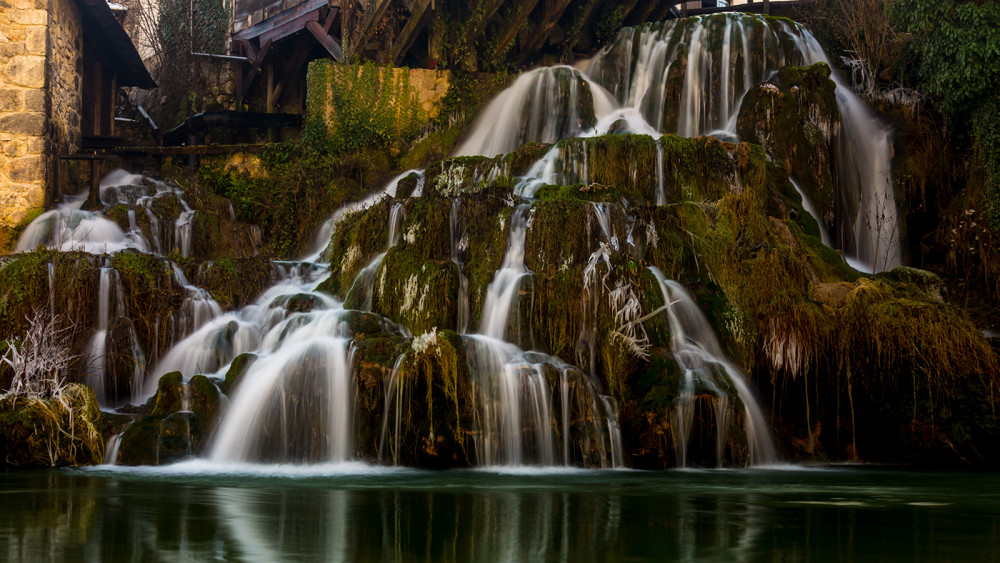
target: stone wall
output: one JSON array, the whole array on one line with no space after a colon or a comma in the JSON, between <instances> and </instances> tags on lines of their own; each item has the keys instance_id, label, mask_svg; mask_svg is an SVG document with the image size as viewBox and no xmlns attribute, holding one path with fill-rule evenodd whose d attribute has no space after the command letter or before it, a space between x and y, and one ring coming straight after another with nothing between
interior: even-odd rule
<instances>
[{"instance_id":1,"label":"stone wall","mask_svg":"<svg viewBox=\"0 0 1000 563\"><path fill-rule=\"evenodd\" d=\"M10 227L20 222L32 208L43 206L46 180L45 153L47 124L45 86L48 12L45 0L0 0L0 227Z\"/></svg>"},{"instance_id":2,"label":"stone wall","mask_svg":"<svg viewBox=\"0 0 1000 563\"><path fill-rule=\"evenodd\" d=\"M50 118L49 138L51 142L49 170L51 180L60 183L66 176L66 162L57 163L57 155L72 154L81 146L81 112L83 100L82 59L84 41L80 10L74 0L49 0L49 41L47 75ZM57 164L61 169L52 177L52 172ZM58 188L62 186L49 186Z\"/></svg>"}]
</instances>

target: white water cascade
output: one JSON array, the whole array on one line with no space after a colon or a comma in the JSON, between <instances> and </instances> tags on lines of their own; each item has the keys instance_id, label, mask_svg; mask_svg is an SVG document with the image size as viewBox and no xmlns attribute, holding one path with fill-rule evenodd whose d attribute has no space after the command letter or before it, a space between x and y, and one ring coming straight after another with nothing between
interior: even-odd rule
<instances>
[{"instance_id":1,"label":"white water cascade","mask_svg":"<svg viewBox=\"0 0 1000 563\"><path fill-rule=\"evenodd\" d=\"M482 155L490 157L509 152L527 142L552 143L564 138L575 136L594 127L601 118L610 114L618 106L608 93L574 68L566 66L540 68L523 74L489 104L477 119L469 136L456 151L456 155Z\"/></svg>"},{"instance_id":2,"label":"white water cascade","mask_svg":"<svg viewBox=\"0 0 1000 563\"><path fill-rule=\"evenodd\" d=\"M736 140L736 120L742 100L749 89L788 64L801 66L830 61L814 37L803 26L757 15L729 13L687 18L623 29L614 42L595 56L586 72L594 81L608 88L625 108L633 108L657 129L687 137L711 134L726 140ZM897 206L891 178L891 132L835 71L830 75L836 84L836 96L842 119L842 130L836 141L838 191L835 212L835 242L857 268L868 272L892 269L902 263Z\"/></svg>"},{"instance_id":3,"label":"white water cascade","mask_svg":"<svg viewBox=\"0 0 1000 563\"><path fill-rule=\"evenodd\" d=\"M750 465L769 465L777 462L778 458L770 431L770 426L742 371L726 358L711 326L693 299L679 283L665 278L660 270L653 265L649 269L658 281L667 309L671 334L671 351L682 372L682 381L675 412L674 436L679 465L684 468L687 464L686 458L695 410L695 394L699 389L715 396L717 459L720 466L724 459L728 421L732 420L732 409L742 406L746 439Z\"/></svg>"}]
</instances>

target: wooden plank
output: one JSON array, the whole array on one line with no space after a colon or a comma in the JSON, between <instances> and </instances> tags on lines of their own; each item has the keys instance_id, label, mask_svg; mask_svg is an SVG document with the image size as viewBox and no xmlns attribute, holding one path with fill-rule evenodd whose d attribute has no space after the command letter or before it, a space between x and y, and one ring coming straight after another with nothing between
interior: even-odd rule
<instances>
[{"instance_id":1,"label":"wooden plank","mask_svg":"<svg viewBox=\"0 0 1000 563\"><path fill-rule=\"evenodd\" d=\"M263 44L257 55L254 59L254 64L244 79L239 95L239 99L242 100L246 97L256 77L261 71L261 66L269 51L272 43L269 41Z\"/></svg>"},{"instance_id":2,"label":"wooden plank","mask_svg":"<svg viewBox=\"0 0 1000 563\"><path fill-rule=\"evenodd\" d=\"M275 0L237 0L235 4L235 19L245 19L252 14L275 2Z\"/></svg>"},{"instance_id":3,"label":"wooden plank","mask_svg":"<svg viewBox=\"0 0 1000 563\"><path fill-rule=\"evenodd\" d=\"M430 5L432 0L417 0L407 22L392 44L390 56L394 65L400 65L411 48L420 32L425 28L430 19L431 14Z\"/></svg>"},{"instance_id":4,"label":"wooden plank","mask_svg":"<svg viewBox=\"0 0 1000 563\"><path fill-rule=\"evenodd\" d=\"M306 12L318 9L328 5L328 0L307 0L296 5L290 9L279 13L272 13L270 17L264 18L264 13L263 8L254 21L256 22L237 31L234 23L234 33L233 38L239 40L250 39L258 37L295 18Z\"/></svg>"},{"instance_id":5,"label":"wooden plank","mask_svg":"<svg viewBox=\"0 0 1000 563\"><path fill-rule=\"evenodd\" d=\"M325 21L323 25L323 31L328 34L339 11L339 6L331 6L329 10Z\"/></svg>"},{"instance_id":6,"label":"wooden plank","mask_svg":"<svg viewBox=\"0 0 1000 563\"><path fill-rule=\"evenodd\" d=\"M263 43L268 41L276 42L296 32L305 29L306 22L313 21L318 21L319 17L318 10L301 15L296 18L289 21L260 36Z\"/></svg>"},{"instance_id":7,"label":"wooden plank","mask_svg":"<svg viewBox=\"0 0 1000 563\"><path fill-rule=\"evenodd\" d=\"M571 52L578 42L581 37L583 29L588 29L590 23L597 12L597 7L603 3L601 0L590 2L587 3L583 10L583 14L574 16L574 28L576 21L581 21L576 18L582 18L581 33L579 33L565 44L565 52Z\"/></svg>"},{"instance_id":8,"label":"wooden plank","mask_svg":"<svg viewBox=\"0 0 1000 563\"><path fill-rule=\"evenodd\" d=\"M248 40L244 40L239 43L243 46L244 53L250 60L255 61L257 60L258 51L254 48L252 43Z\"/></svg>"},{"instance_id":9,"label":"wooden plank","mask_svg":"<svg viewBox=\"0 0 1000 563\"><path fill-rule=\"evenodd\" d=\"M343 57L343 52L341 46L331 37L328 34L321 25L314 21L310 21L305 24L306 29L310 31L317 40L330 54L338 63ZM299 51L306 51L300 48Z\"/></svg>"},{"instance_id":10,"label":"wooden plank","mask_svg":"<svg viewBox=\"0 0 1000 563\"><path fill-rule=\"evenodd\" d=\"M475 45L477 40L504 2L504 0L485 0L483 7L482 5L483 12L482 17L477 19L475 23L466 32L466 45Z\"/></svg>"}]
</instances>

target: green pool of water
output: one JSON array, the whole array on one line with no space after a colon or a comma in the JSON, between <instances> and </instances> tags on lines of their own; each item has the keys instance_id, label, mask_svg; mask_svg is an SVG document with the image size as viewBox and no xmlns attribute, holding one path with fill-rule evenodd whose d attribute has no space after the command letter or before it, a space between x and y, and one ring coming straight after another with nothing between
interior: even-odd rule
<instances>
[{"instance_id":1,"label":"green pool of water","mask_svg":"<svg viewBox=\"0 0 1000 563\"><path fill-rule=\"evenodd\" d=\"M168 468L128 470L75 470L0 473L0 561L567 561L883 561L1000 561L1000 474L934 473L873 468L851 468L642 472L636 471L473 471L429 472L372 468L360 465L301 468L215 467L198 462Z\"/></svg>"}]
</instances>

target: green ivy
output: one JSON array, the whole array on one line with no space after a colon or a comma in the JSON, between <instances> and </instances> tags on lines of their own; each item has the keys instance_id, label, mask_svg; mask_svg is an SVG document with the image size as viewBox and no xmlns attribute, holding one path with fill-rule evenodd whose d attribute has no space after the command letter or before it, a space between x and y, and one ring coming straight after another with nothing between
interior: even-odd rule
<instances>
[{"instance_id":1,"label":"green ivy","mask_svg":"<svg viewBox=\"0 0 1000 563\"><path fill-rule=\"evenodd\" d=\"M380 67L374 64L352 65L335 64L327 59L310 63L307 80L308 111L305 125L304 138L314 149L339 154L356 152L366 148L388 148L398 150L417 135L428 119L421 107L415 90L410 85L408 72L398 72L392 67Z\"/></svg>"}]
</instances>

